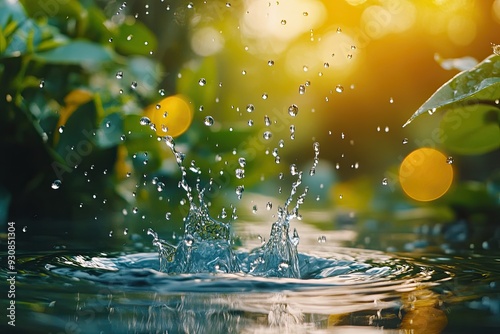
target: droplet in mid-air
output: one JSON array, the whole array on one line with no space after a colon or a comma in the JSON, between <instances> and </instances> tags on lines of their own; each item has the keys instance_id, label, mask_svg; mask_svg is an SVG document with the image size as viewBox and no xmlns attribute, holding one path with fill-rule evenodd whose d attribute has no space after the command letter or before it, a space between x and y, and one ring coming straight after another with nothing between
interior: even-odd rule
<instances>
[{"instance_id":1,"label":"droplet in mid-air","mask_svg":"<svg viewBox=\"0 0 500 334\"><path fill-rule=\"evenodd\" d=\"M274 65L274 61L273 60L269 60L267 64L269 65L267 66L273 66Z\"/></svg>"},{"instance_id":2,"label":"droplet in mid-air","mask_svg":"<svg viewBox=\"0 0 500 334\"><path fill-rule=\"evenodd\" d=\"M382 180L382 185L386 186L387 184L388 186L388 180L385 176Z\"/></svg>"},{"instance_id":3,"label":"droplet in mid-air","mask_svg":"<svg viewBox=\"0 0 500 334\"><path fill-rule=\"evenodd\" d=\"M131 88L134 89L136 89L138 85L136 81L133 81L131 84Z\"/></svg>"},{"instance_id":4,"label":"droplet in mid-air","mask_svg":"<svg viewBox=\"0 0 500 334\"><path fill-rule=\"evenodd\" d=\"M57 180L59 179L56 180L55 179L51 185L51 188L55 190L59 189L60 188L62 184L61 180Z\"/></svg>"},{"instance_id":5,"label":"droplet in mid-air","mask_svg":"<svg viewBox=\"0 0 500 334\"><path fill-rule=\"evenodd\" d=\"M282 20L281 21L281 25L286 25L287 21L284 19Z\"/></svg>"},{"instance_id":6,"label":"droplet in mid-air","mask_svg":"<svg viewBox=\"0 0 500 334\"><path fill-rule=\"evenodd\" d=\"M246 108L246 111L249 112L249 113L254 111L255 109L254 105L252 104L248 104Z\"/></svg>"},{"instance_id":7,"label":"droplet in mid-air","mask_svg":"<svg viewBox=\"0 0 500 334\"><path fill-rule=\"evenodd\" d=\"M200 78L198 82L199 85L201 86L205 86L206 84L207 83L205 78Z\"/></svg>"},{"instance_id":8,"label":"droplet in mid-air","mask_svg":"<svg viewBox=\"0 0 500 334\"><path fill-rule=\"evenodd\" d=\"M268 140L272 137L272 133L269 131L265 131L263 134L263 138L266 140Z\"/></svg>"},{"instance_id":9,"label":"droplet in mid-air","mask_svg":"<svg viewBox=\"0 0 500 334\"><path fill-rule=\"evenodd\" d=\"M453 164L454 160L455 159L451 156L448 156L446 160L446 163L449 164Z\"/></svg>"},{"instance_id":10,"label":"droplet in mid-air","mask_svg":"<svg viewBox=\"0 0 500 334\"><path fill-rule=\"evenodd\" d=\"M242 185L238 186L237 186L235 191L238 199L241 199L242 196L244 191L244 186Z\"/></svg>"},{"instance_id":11,"label":"droplet in mid-air","mask_svg":"<svg viewBox=\"0 0 500 334\"><path fill-rule=\"evenodd\" d=\"M151 120L147 117L141 117L140 122L140 124L144 126L144 125L148 125L151 124Z\"/></svg>"},{"instance_id":12,"label":"droplet in mid-air","mask_svg":"<svg viewBox=\"0 0 500 334\"><path fill-rule=\"evenodd\" d=\"M299 94L301 95L305 94L306 90L306 89L305 85L299 85Z\"/></svg>"},{"instance_id":13,"label":"droplet in mid-air","mask_svg":"<svg viewBox=\"0 0 500 334\"><path fill-rule=\"evenodd\" d=\"M338 85L335 87L335 91L338 93L342 93L344 91L344 87L342 85Z\"/></svg>"},{"instance_id":14,"label":"droplet in mid-air","mask_svg":"<svg viewBox=\"0 0 500 334\"><path fill-rule=\"evenodd\" d=\"M214 123L214 118L211 116L206 116L204 120L204 124L207 126L212 126Z\"/></svg>"},{"instance_id":15,"label":"droplet in mid-air","mask_svg":"<svg viewBox=\"0 0 500 334\"><path fill-rule=\"evenodd\" d=\"M116 78L118 79L122 79L123 77L123 72L122 71L118 71L116 74Z\"/></svg>"},{"instance_id":16,"label":"droplet in mid-air","mask_svg":"<svg viewBox=\"0 0 500 334\"><path fill-rule=\"evenodd\" d=\"M39 84L40 89L41 88L44 88L45 84L45 81L43 80L41 80Z\"/></svg>"},{"instance_id":17,"label":"droplet in mid-air","mask_svg":"<svg viewBox=\"0 0 500 334\"><path fill-rule=\"evenodd\" d=\"M404 145L408 144L409 141L408 138L404 138L402 141L403 146Z\"/></svg>"},{"instance_id":18,"label":"droplet in mid-air","mask_svg":"<svg viewBox=\"0 0 500 334\"><path fill-rule=\"evenodd\" d=\"M263 93L262 95L262 99L267 100L268 96L268 94L267 93Z\"/></svg>"},{"instance_id":19,"label":"droplet in mid-air","mask_svg":"<svg viewBox=\"0 0 500 334\"><path fill-rule=\"evenodd\" d=\"M299 111L299 109L297 105L293 104L289 106L288 111L289 115L293 117L297 116L297 115Z\"/></svg>"},{"instance_id":20,"label":"droplet in mid-air","mask_svg":"<svg viewBox=\"0 0 500 334\"><path fill-rule=\"evenodd\" d=\"M238 179L241 179L245 177L245 171L246 170L240 168L236 169L235 174Z\"/></svg>"}]
</instances>

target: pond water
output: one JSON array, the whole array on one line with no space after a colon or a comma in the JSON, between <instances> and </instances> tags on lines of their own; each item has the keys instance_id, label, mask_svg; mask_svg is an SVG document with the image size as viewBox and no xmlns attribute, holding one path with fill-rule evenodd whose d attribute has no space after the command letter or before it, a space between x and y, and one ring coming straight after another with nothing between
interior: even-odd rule
<instances>
[{"instance_id":1,"label":"pond water","mask_svg":"<svg viewBox=\"0 0 500 334\"><path fill-rule=\"evenodd\" d=\"M161 268L158 254L152 246L148 252L127 251L106 253L95 251L61 250L18 254L16 272L16 330L32 333L296 333L444 333L496 332L500 326L500 253L421 247L418 252L405 252L395 246L391 252L348 247L355 244L360 235L349 229L325 232L299 221L294 221L293 226L301 232L297 256L298 277L276 277L277 273L250 272L252 253L266 245L261 235L268 233L270 223L256 220L236 223L234 228L242 243L233 253L241 269L236 272L224 272L222 266L212 272L180 273L164 272L166 267ZM215 265L218 260L213 245L200 247L214 259L199 270ZM407 239L410 235L394 234L382 237ZM9 285L2 280L2 289L7 290ZM372 242L383 236L374 233ZM373 242L372 247L381 247L381 243ZM194 238L193 245L203 242ZM9 275L5 268L1 275Z\"/></svg>"}]
</instances>

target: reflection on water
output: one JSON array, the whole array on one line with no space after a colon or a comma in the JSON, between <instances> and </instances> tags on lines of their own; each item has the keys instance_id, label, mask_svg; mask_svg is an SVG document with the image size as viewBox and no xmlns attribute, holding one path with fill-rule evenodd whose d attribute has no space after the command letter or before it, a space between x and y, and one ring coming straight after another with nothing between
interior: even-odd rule
<instances>
[{"instance_id":1,"label":"reflection on water","mask_svg":"<svg viewBox=\"0 0 500 334\"><path fill-rule=\"evenodd\" d=\"M160 333L276 333L280 332L319 333L325 330L344 333L354 328L356 333L371 332L397 333L401 329L411 330L415 333L454 333L464 321L469 326L483 326L486 330L500 327L500 291L497 284L500 278L500 271L492 265L500 261L500 257L479 255L471 256L453 256L435 255L409 256L365 250L333 247L323 247L323 254L298 254L302 279L286 278L268 278L239 273L204 273L175 275L159 272L156 253L121 254L82 254L60 253L25 255L21 257L18 279L18 326L30 332L75 333L103 332ZM239 259L249 255L243 251L237 251ZM445 327L452 319L455 327Z\"/></svg>"}]
</instances>

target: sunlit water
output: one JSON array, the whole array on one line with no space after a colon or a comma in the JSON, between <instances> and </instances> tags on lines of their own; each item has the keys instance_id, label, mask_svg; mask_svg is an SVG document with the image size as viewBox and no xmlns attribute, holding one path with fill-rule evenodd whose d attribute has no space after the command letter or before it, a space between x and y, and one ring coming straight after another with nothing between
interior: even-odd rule
<instances>
[{"instance_id":1,"label":"sunlit water","mask_svg":"<svg viewBox=\"0 0 500 334\"><path fill-rule=\"evenodd\" d=\"M438 333L445 328L449 318L464 318L464 324L491 330L498 328L500 311L500 271L497 267L500 257L470 254L448 256L424 254L420 256L328 246L328 241L315 252L310 244L310 252L298 254L300 278L277 278L242 272L230 273L210 273L172 274L160 272L157 252L125 254L61 252L26 254L19 257L17 289L17 327L29 332L76 333L213 333L296 332L321 333L326 330L352 333L348 329L356 328L355 332L396 332L400 329L426 329L420 333ZM249 272L251 252L236 249L234 254L238 263ZM442 332L456 333L460 329L453 327Z\"/></svg>"}]
</instances>

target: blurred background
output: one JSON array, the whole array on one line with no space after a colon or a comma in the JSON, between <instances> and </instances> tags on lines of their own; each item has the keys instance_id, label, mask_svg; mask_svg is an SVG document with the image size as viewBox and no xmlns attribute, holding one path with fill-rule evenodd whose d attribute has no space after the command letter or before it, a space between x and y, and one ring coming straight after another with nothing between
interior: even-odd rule
<instances>
[{"instance_id":1,"label":"blurred background","mask_svg":"<svg viewBox=\"0 0 500 334\"><path fill-rule=\"evenodd\" d=\"M292 164L304 172L304 184L309 187L302 220L325 230L348 228L361 231L354 246L363 246L367 235L399 230L426 231L437 225L436 235L450 244L499 246L499 140L498 119L488 140L493 146L464 153L443 144L435 134L444 113L423 115L404 128L405 122L437 89L456 74L491 55L496 44L500 43L500 1L449 0L417 1L400 0L290 1L126 1L75 0L42 2L1 0L0 70L1 86L0 147L4 157L0 169L0 222L15 221L24 226L31 237L62 238L87 248L90 240L102 247L128 246L130 238L142 238L149 226L170 238L171 233L182 233L182 219L188 211L185 192L177 186L182 176L171 151L157 136L173 136L178 150L184 153L188 182L206 187L205 196L213 215L222 220L272 220L278 206L283 204L296 177ZM420 147L433 147L451 159L453 182L436 200L417 201L401 190L398 177L399 166L409 153ZM311 177L315 141L320 144L319 163ZM269 201L275 206L269 210L264 209Z\"/></svg>"}]
</instances>

